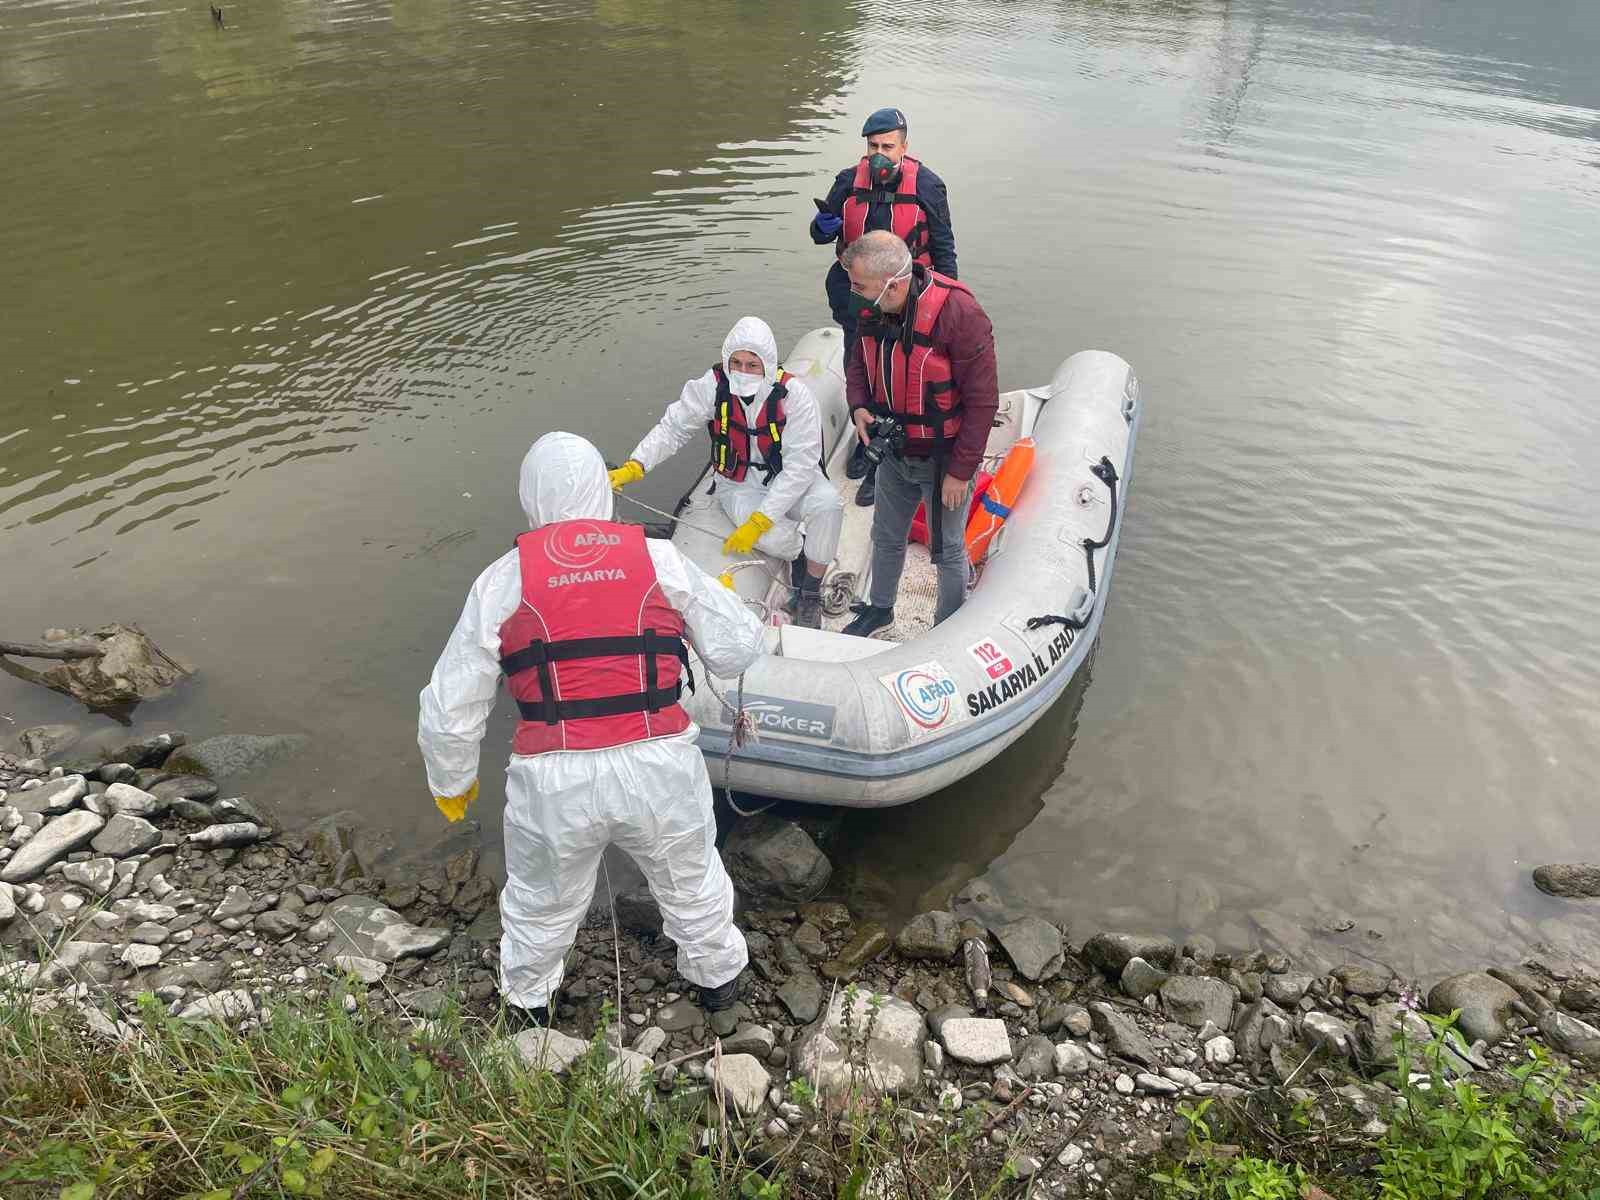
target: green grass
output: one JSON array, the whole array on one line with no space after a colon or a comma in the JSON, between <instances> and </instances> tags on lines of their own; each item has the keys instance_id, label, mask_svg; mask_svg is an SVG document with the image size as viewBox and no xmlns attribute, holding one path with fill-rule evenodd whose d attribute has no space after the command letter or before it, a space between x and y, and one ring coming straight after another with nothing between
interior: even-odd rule
<instances>
[{"instance_id":1,"label":"green grass","mask_svg":"<svg viewBox=\"0 0 1600 1200\"><path fill-rule=\"evenodd\" d=\"M34 1012L18 997L0 998L0 1195L9 1200L244 1200L257 1197L426 1198L661 1197L706 1200L859 1195L875 1173L905 1179L912 1196L991 1197L1004 1181L997 1147L979 1147L975 1118L920 1130L890 1103L817 1104L802 1083L790 1090L807 1111L806 1129L773 1142L722 1118L699 1087L631 1095L609 1077L599 1040L565 1080L524 1068L504 1047L495 1028L450 1011L418 1034L361 1006L349 1014L339 1000L274 1008L260 1028L243 1035L207 1022L177 1022L152 997L143 1004L140 1044L117 1047L89 1036L75 1016Z\"/></svg>"},{"instance_id":2,"label":"green grass","mask_svg":"<svg viewBox=\"0 0 1600 1200\"><path fill-rule=\"evenodd\" d=\"M1363 1134L1337 1104L1292 1103L1273 1091L1253 1105L1215 1110L1209 1101L1179 1110L1189 1121L1189 1156L1152 1176L1158 1197L1206 1200L1299 1200L1313 1183L1334 1200L1600 1200L1600 1084L1576 1088L1569 1073L1538 1043L1526 1042L1522 1059L1489 1088L1455 1076L1447 1044L1464 1052L1467 1046L1449 1018L1427 1017L1436 1038L1419 1046L1398 1040L1398 1066L1385 1078L1399 1093L1383 1134Z\"/></svg>"}]
</instances>

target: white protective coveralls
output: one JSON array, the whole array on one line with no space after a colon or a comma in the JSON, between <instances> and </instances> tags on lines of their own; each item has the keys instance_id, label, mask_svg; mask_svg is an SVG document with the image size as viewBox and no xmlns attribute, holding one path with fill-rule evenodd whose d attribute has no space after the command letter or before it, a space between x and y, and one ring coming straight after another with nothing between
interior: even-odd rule
<instances>
[{"instance_id":1,"label":"white protective coveralls","mask_svg":"<svg viewBox=\"0 0 1600 1200\"><path fill-rule=\"evenodd\" d=\"M716 849L710 781L692 722L684 733L602 749L511 756L507 772L504 836L508 881L499 898L502 918L501 989L506 1002L530 1010L547 1004L561 980L563 959L592 900L603 849L613 841L637 863L662 911L665 932L677 943L680 975L697 986L714 987L734 979L747 963L746 941L733 923L734 890ZM478 777L480 743L499 691L500 628L522 600L519 557L514 547L480 574L420 701L418 741L434 796L461 796ZM647 545L664 599L684 617L687 638L709 671L724 678L740 675L763 651L762 626L737 596L685 559L669 542L651 539ZM520 498L531 528L567 519L612 519L613 497L602 456L594 446L573 434L550 433L536 441L521 465Z\"/></svg>"},{"instance_id":2,"label":"white protective coveralls","mask_svg":"<svg viewBox=\"0 0 1600 1200\"><path fill-rule=\"evenodd\" d=\"M767 486L761 482L761 472L753 467L740 482L716 476L716 494L724 511L737 528L758 509L774 523L757 541L756 548L777 558L793 561L803 550L809 561L828 565L836 555L843 518L842 498L821 469L822 425L819 407L803 381L790 379L784 404L786 417L781 442L783 468ZM714 373L710 370L685 383L680 396L630 454L648 473L696 438L707 439L707 427L714 414L717 388ZM750 399L734 398L744 406L747 423L753 425L778 372L777 344L769 325L758 317L745 316L735 324L722 345L722 367L726 373L731 354L742 349L760 357L767 386Z\"/></svg>"}]
</instances>

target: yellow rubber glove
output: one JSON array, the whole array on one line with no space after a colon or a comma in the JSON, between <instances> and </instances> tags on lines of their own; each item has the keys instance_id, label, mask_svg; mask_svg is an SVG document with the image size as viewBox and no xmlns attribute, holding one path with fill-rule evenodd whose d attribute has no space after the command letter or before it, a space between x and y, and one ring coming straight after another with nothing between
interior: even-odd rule
<instances>
[{"instance_id":1,"label":"yellow rubber glove","mask_svg":"<svg viewBox=\"0 0 1600 1200\"><path fill-rule=\"evenodd\" d=\"M451 824L462 820L471 804L477 799L479 791L479 783L475 780L465 793L457 796L445 797L435 797L435 803L439 810Z\"/></svg>"},{"instance_id":2,"label":"yellow rubber glove","mask_svg":"<svg viewBox=\"0 0 1600 1200\"><path fill-rule=\"evenodd\" d=\"M750 552L761 535L772 528L774 521L758 510L730 534L723 544L723 553L731 555L738 555Z\"/></svg>"},{"instance_id":3,"label":"yellow rubber glove","mask_svg":"<svg viewBox=\"0 0 1600 1200\"><path fill-rule=\"evenodd\" d=\"M719 583L726 588L730 590L735 590L735 582L732 572L722 572L717 578Z\"/></svg>"},{"instance_id":4,"label":"yellow rubber glove","mask_svg":"<svg viewBox=\"0 0 1600 1200\"><path fill-rule=\"evenodd\" d=\"M607 473L612 490L619 490L626 485L643 479L645 475L645 469L637 460L629 459L620 467Z\"/></svg>"}]
</instances>

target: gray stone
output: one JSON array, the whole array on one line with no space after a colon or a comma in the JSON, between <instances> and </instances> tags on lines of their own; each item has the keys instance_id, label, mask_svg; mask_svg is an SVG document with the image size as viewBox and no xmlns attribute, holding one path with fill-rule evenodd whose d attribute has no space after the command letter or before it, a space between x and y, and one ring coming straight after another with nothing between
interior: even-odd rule
<instances>
[{"instance_id":1,"label":"gray stone","mask_svg":"<svg viewBox=\"0 0 1600 1200\"><path fill-rule=\"evenodd\" d=\"M150 991L158 991L164 988L195 989L204 992L216 992L227 981L229 969L224 963L208 960L198 960L185 963L169 963L153 973L146 985Z\"/></svg>"},{"instance_id":2,"label":"gray stone","mask_svg":"<svg viewBox=\"0 0 1600 1200\"><path fill-rule=\"evenodd\" d=\"M149 790L152 795L171 803L180 799L202 803L208 803L217 797L220 788L214 781L198 775L178 775L153 784Z\"/></svg>"},{"instance_id":3,"label":"gray stone","mask_svg":"<svg viewBox=\"0 0 1600 1200\"><path fill-rule=\"evenodd\" d=\"M1568 898L1600 898L1600 864L1590 863L1552 864L1539 867L1533 873L1534 884L1542 891L1553 896Z\"/></svg>"},{"instance_id":4,"label":"gray stone","mask_svg":"<svg viewBox=\"0 0 1600 1200\"><path fill-rule=\"evenodd\" d=\"M617 894L615 898L615 911L620 928L634 933L658 936L663 932L663 919L659 906L648 887L641 887Z\"/></svg>"},{"instance_id":5,"label":"gray stone","mask_svg":"<svg viewBox=\"0 0 1600 1200\"><path fill-rule=\"evenodd\" d=\"M340 810L320 818L307 827L303 835L307 847L323 866L333 868L344 854L355 849L360 818L358 814L350 810Z\"/></svg>"},{"instance_id":6,"label":"gray stone","mask_svg":"<svg viewBox=\"0 0 1600 1200\"><path fill-rule=\"evenodd\" d=\"M647 1086L654 1072L654 1065L650 1057L632 1050L611 1048L607 1071L607 1080L619 1085L626 1092L645 1092L648 1097Z\"/></svg>"},{"instance_id":7,"label":"gray stone","mask_svg":"<svg viewBox=\"0 0 1600 1200\"><path fill-rule=\"evenodd\" d=\"M162 766L175 748L183 745L187 739L185 734L175 731L169 731L137 738L117 747L108 754L110 760L127 763L138 768L150 768Z\"/></svg>"},{"instance_id":8,"label":"gray stone","mask_svg":"<svg viewBox=\"0 0 1600 1200\"><path fill-rule=\"evenodd\" d=\"M76 726L65 724L45 724L24 729L17 736L24 755L29 758L47 759L72 747L81 739L82 733Z\"/></svg>"},{"instance_id":9,"label":"gray stone","mask_svg":"<svg viewBox=\"0 0 1600 1200\"><path fill-rule=\"evenodd\" d=\"M1220 1034L1205 1041L1204 1046L1204 1058L1207 1064L1220 1066L1230 1064L1235 1060L1236 1050L1233 1040L1225 1035Z\"/></svg>"},{"instance_id":10,"label":"gray stone","mask_svg":"<svg viewBox=\"0 0 1600 1200\"><path fill-rule=\"evenodd\" d=\"M1163 983L1160 990L1161 999L1166 1012L1174 1019L1192 1029L1199 1030L1209 1021L1220 1031L1226 1031L1231 1024L1235 995L1234 988L1221 980L1206 976L1174 976Z\"/></svg>"},{"instance_id":11,"label":"gray stone","mask_svg":"<svg viewBox=\"0 0 1600 1200\"><path fill-rule=\"evenodd\" d=\"M1446 1015L1455 1010L1460 1010L1458 1026L1469 1042L1481 1039L1493 1045L1504 1039L1519 1022L1513 1007L1520 999L1514 988L1481 972L1463 972L1441 981L1432 988L1428 997L1428 1010L1438 1015Z\"/></svg>"},{"instance_id":12,"label":"gray stone","mask_svg":"<svg viewBox=\"0 0 1600 1200\"><path fill-rule=\"evenodd\" d=\"M678 1000L663 1006L655 1013L655 1022L661 1028L670 1033L683 1032L705 1022L705 1015L699 1007L686 1000Z\"/></svg>"},{"instance_id":13,"label":"gray stone","mask_svg":"<svg viewBox=\"0 0 1600 1200\"><path fill-rule=\"evenodd\" d=\"M869 1092L908 1095L919 1092L922 1085L923 1044L927 1034L927 1024L917 1008L894 996L876 997L880 1009L871 1024L872 1033L863 1046L851 1047L844 1028L846 992L842 988L834 993L824 1017L802 1032L791 1046L790 1061L798 1073L811 1079L820 1092L837 1099L849 1095L857 1084ZM871 994L858 988L851 1016L852 1036L860 1040L869 1025ZM865 1071L857 1071L856 1063L864 1063Z\"/></svg>"},{"instance_id":14,"label":"gray stone","mask_svg":"<svg viewBox=\"0 0 1600 1200\"><path fill-rule=\"evenodd\" d=\"M154 922L143 922L129 931L128 936L131 941L147 945L160 945L165 943L171 935L169 931L164 926Z\"/></svg>"},{"instance_id":15,"label":"gray stone","mask_svg":"<svg viewBox=\"0 0 1600 1200\"><path fill-rule=\"evenodd\" d=\"M754 904L795 904L810 900L822 891L831 876L831 864L812 839L799 825L768 814L740 821L729 837L723 855L727 869L737 889Z\"/></svg>"},{"instance_id":16,"label":"gray stone","mask_svg":"<svg viewBox=\"0 0 1600 1200\"><path fill-rule=\"evenodd\" d=\"M392 963L402 958L429 955L445 948L453 936L449 929L423 928L410 924L402 917L373 898L362 896L345 896L329 905L325 913L335 930L324 951L327 961L332 962L337 956L350 954Z\"/></svg>"},{"instance_id":17,"label":"gray stone","mask_svg":"<svg viewBox=\"0 0 1600 1200\"><path fill-rule=\"evenodd\" d=\"M303 735L273 735L227 734L202 740L174 751L164 762L165 769L172 774L192 774L216 780L263 766L299 751L309 742Z\"/></svg>"},{"instance_id":18,"label":"gray stone","mask_svg":"<svg viewBox=\"0 0 1600 1200\"><path fill-rule=\"evenodd\" d=\"M105 826L102 818L86 811L77 810L58 817L46 824L16 851L0 872L0 882L21 883L32 880L53 864L91 840Z\"/></svg>"},{"instance_id":19,"label":"gray stone","mask_svg":"<svg viewBox=\"0 0 1600 1200\"><path fill-rule=\"evenodd\" d=\"M828 957L829 949L820 931L809 922L802 922L795 930L793 936L794 943L808 959L819 961Z\"/></svg>"},{"instance_id":20,"label":"gray stone","mask_svg":"<svg viewBox=\"0 0 1600 1200\"><path fill-rule=\"evenodd\" d=\"M1123 970L1120 981L1121 990L1132 999L1140 1001L1158 991L1169 978L1169 973L1153 966L1141 957L1135 956L1129 960Z\"/></svg>"},{"instance_id":21,"label":"gray stone","mask_svg":"<svg viewBox=\"0 0 1600 1200\"><path fill-rule=\"evenodd\" d=\"M181 798L169 801L169 814L181 820L196 824L207 825L215 823L215 817L209 805L199 801Z\"/></svg>"},{"instance_id":22,"label":"gray stone","mask_svg":"<svg viewBox=\"0 0 1600 1200\"><path fill-rule=\"evenodd\" d=\"M87 781L82 775L74 774L47 782L37 788L11 793L7 798L7 803L23 814L35 813L50 816L61 815L75 808L88 791Z\"/></svg>"},{"instance_id":23,"label":"gray stone","mask_svg":"<svg viewBox=\"0 0 1600 1200\"><path fill-rule=\"evenodd\" d=\"M719 1062L714 1060L707 1063L706 1076L726 1104L742 1116L754 1116L762 1111L771 1082L769 1073L758 1059L748 1054L724 1054Z\"/></svg>"},{"instance_id":24,"label":"gray stone","mask_svg":"<svg viewBox=\"0 0 1600 1200\"><path fill-rule=\"evenodd\" d=\"M245 887L234 885L228 888L223 899L212 911L211 919L217 921L232 917L243 917L249 913L254 902L254 897Z\"/></svg>"},{"instance_id":25,"label":"gray stone","mask_svg":"<svg viewBox=\"0 0 1600 1200\"><path fill-rule=\"evenodd\" d=\"M1089 1006L1093 1026L1100 1034L1109 1054L1148 1066L1158 1065L1158 1055L1153 1045L1131 1016L1107 1002L1095 1002Z\"/></svg>"},{"instance_id":26,"label":"gray stone","mask_svg":"<svg viewBox=\"0 0 1600 1200\"><path fill-rule=\"evenodd\" d=\"M244 797L234 797L218 800L211 806L214 817L220 822L250 822L259 825L267 825L272 824L259 807Z\"/></svg>"},{"instance_id":27,"label":"gray stone","mask_svg":"<svg viewBox=\"0 0 1600 1200\"><path fill-rule=\"evenodd\" d=\"M1064 952L1062 935L1057 927L1037 917L1028 916L1019 920L994 928L993 932L1008 956L1021 974L1031 981L1040 982L1054 977L1062 969Z\"/></svg>"},{"instance_id":28,"label":"gray stone","mask_svg":"<svg viewBox=\"0 0 1600 1200\"><path fill-rule=\"evenodd\" d=\"M1563 985L1559 995L1561 1006L1572 1012L1590 1014L1600 1014L1600 982L1584 980L1570 980Z\"/></svg>"},{"instance_id":29,"label":"gray stone","mask_svg":"<svg viewBox=\"0 0 1600 1200\"><path fill-rule=\"evenodd\" d=\"M723 1039L723 1054L751 1054L763 1060L773 1051L776 1040L772 1032L766 1026L745 1023L739 1025L734 1033Z\"/></svg>"},{"instance_id":30,"label":"gray stone","mask_svg":"<svg viewBox=\"0 0 1600 1200\"><path fill-rule=\"evenodd\" d=\"M1284 1007L1294 1007L1309 989L1313 981L1310 976L1298 974L1273 974L1265 977L1263 981L1263 994L1274 1003Z\"/></svg>"},{"instance_id":31,"label":"gray stone","mask_svg":"<svg viewBox=\"0 0 1600 1200\"><path fill-rule=\"evenodd\" d=\"M231 822L216 824L187 836L187 841L191 844L202 848L213 849L245 846L260 841L266 833L262 828L251 822Z\"/></svg>"},{"instance_id":32,"label":"gray stone","mask_svg":"<svg viewBox=\"0 0 1600 1200\"><path fill-rule=\"evenodd\" d=\"M1137 1088L1147 1094L1160 1095L1176 1095L1182 1090L1179 1084L1162 1076L1142 1071L1134 1076L1134 1082Z\"/></svg>"},{"instance_id":33,"label":"gray stone","mask_svg":"<svg viewBox=\"0 0 1600 1200\"><path fill-rule=\"evenodd\" d=\"M1172 938L1156 935L1105 932L1094 935L1085 945L1083 952L1085 957L1111 979L1119 979L1130 958L1141 957L1153 965L1166 969L1171 968L1177 958L1177 947Z\"/></svg>"},{"instance_id":34,"label":"gray stone","mask_svg":"<svg viewBox=\"0 0 1600 1200\"><path fill-rule=\"evenodd\" d=\"M137 817L159 816L170 807L170 802L161 799L139 788L127 783L116 783L109 786L104 795L104 801L113 813L122 813Z\"/></svg>"},{"instance_id":35,"label":"gray stone","mask_svg":"<svg viewBox=\"0 0 1600 1200\"><path fill-rule=\"evenodd\" d=\"M1271 1001L1263 998L1241 1009L1236 1023L1235 1042L1238 1051L1248 1058L1254 1059L1266 1054L1270 1048L1292 1036L1292 1024L1286 1014Z\"/></svg>"},{"instance_id":36,"label":"gray stone","mask_svg":"<svg viewBox=\"0 0 1600 1200\"><path fill-rule=\"evenodd\" d=\"M122 812L115 812L102 830L91 841L91 848L98 853L117 858L124 858L151 850L161 842L161 831L145 819Z\"/></svg>"},{"instance_id":37,"label":"gray stone","mask_svg":"<svg viewBox=\"0 0 1600 1200\"><path fill-rule=\"evenodd\" d=\"M398 998L402 1008L425 1017L438 1017L450 1006L448 996L441 988L429 986L406 994Z\"/></svg>"},{"instance_id":38,"label":"gray stone","mask_svg":"<svg viewBox=\"0 0 1600 1200\"><path fill-rule=\"evenodd\" d=\"M1552 1009L1539 1018L1538 1027L1540 1034L1552 1047L1570 1056L1586 1060L1591 1064L1600 1065L1600 1029L1576 1018Z\"/></svg>"},{"instance_id":39,"label":"gray stone","mask_svg":"<svg viewBox=\"0 0 1600 1200\"><path fill-rule=\"evenodd\" d=\"M136 768L131 764L123 762L107 762L98 767L94 773L96 779L100 782L107 785L114 783L132 783L136 781L138 773Z\"/></svg>"},{"instance_id":40,"label":"gray stone","mask_svg":"<svg viewBox=\"0 0 1600 1200\"><path fill-rule=\"evenodd\" d=\"M796 969L777 990L778 999L790 1013L794 1020L807 1025L818 1017L824 998L822 984L816 975L808 969Z\"/></svg>"},{"instance_id":41,"label":"gray stone","mask_svg":"<svg viewBox=\"0 0 1600 1200\"><path fill-rule=\"evenodd\" d=\"M158 946L134 943L126 946L119 960L133 970L147 969L158 964L162 956L162 950Z\"/></svg>"},{"instance_id":42,"label":"gray stone","mask_svg":"<svg viewBox=\"0 0 1600 1200\"><path fill-rule=\"evenodd\" d=\"M11 885L7 883L0 883L0 927L7 925L17 916L17 909Z\"/></svg>"},{"instance_id":43,"label":"gray stone","mask_svg":"<svg viewBox=\"0 0 1600 1200\"><path fill-rule=\"evenodd\" d=\"M1302 1021L1302 1033L1311 1044L1339 1057L1346 1057L1351 1054L1353 1045L1353 1031L1344 1021L1320 1011L1313 1011L1306 1014Z\"/></svg>"},{"instance_id":44,"label":"gray stone","mask_svg":"<svg viewBox=\"0 0 1600 1200\"><path fill-rule=\"evenodd\" d=\"M666 1043L668 1036L667 1032L658 1026L653 1025L643 1028L634 1041L631 1048L634 1052L651 1059Z\"/></svg>"},{"instance_id":45,"label":"gray stone","mask_svg":"<svg viewBox=\"0 0 1600 1200\"><path fill-rule=\"evenodd\" d=\"M534 1028L518 1033L511 1041L515 1051L525 1065L534 1070L548 1071L557 1075L565 1074L589 1049L588 1043L552 1029Z\"/></svg>"},{"instance_id":46,"label":"gray stone","mask_svg":"<svg viewBox=\"0 0 1600 1200\"><path fill-rule=\"evenodd\" d=\"M945 1056L943 1048L936 1040L926 1040L923 1045L924 1063L927 1069L933 1072L936 1076L942 1074L945 1064Z\"/></svg>"},{"instance_id":47,"label":"gray stone","mask_svg":"<svg viewBox=\"0 0 1600 1200\"><path fill-rule=\"evenodd\" d=\"M82 862L68 863L63 867L63 877L69 882L79 885L97 896L104 896L112 890L116 881L115 862L110 858L98 858Z\"/></svg>"},{"instance_id":48,"label":"gray stone","mask_svg":"<svg viewBox=\"0 0 1600 1200\"><path fill-rule=\"evenodd\" d=\"M373 958L349 954L340 954L333 957L333 964L337 969L364 984L373 984L383 979L389 970L388 964Z\"/></svg>"},{"instance_id":49,"label":"gray stone","mask_svg":"<svg viewBox=\"0 0 1600 1200\"><path fill-rule=\"evenodd\" d=\"M255 919L254 928L265 937L280 939L291 937L302 928L302 920L294 913L279 909L262 913Z\"/></svg>"},{"instance_id":50,"label":"gray stone","mask_svg":"<svg viewBox=\"0 0 1600 1200\"><path fill-rule=\"evenodd\" d=\"M934 910L919 914L904 926L894 940L896 948L905 957L938 961L949 961L960 947L959 921L948 911Z\"/></svg>"},{"instance_id":51,"label":"gray stone","mask_svg":"<svg viewBox=\"0 0 1600 1200\"><path fill-rule=\"evenodd\" d=\"M1013 1053L1009 1035L1003 1019L969 1017L951 1019L944 1022L939 1035L949 1058L969 1065L984 1066L1011 1061Z\"/></svg>"},{"instance_id":52,"label":"gray stone","mask_svg":"<svg viewBox=\"0 0 1600 1200\"><path fill-rule=\"evenodd\" d=\"M1381 972L1356 964L1346 964L1338 967L1331 973L1342 985L1347 993L1368 999L1375 999L1383 995L1388 989L1391 978L1387 972Z\"/></svg>"},{"instance_id":53,"label":"gray stone","mask_svg":"<svg viewBox=\"0 0 1600 1200\"><path fill-rule=\"evenodd\" d=\"M250 993L244 989L231 989L203 997L181 1009L177 1015L182 1020L212 1020L229 1023L252 1017L256 1014L256 1006Z\"/></svg>"},{"instance_id":54,"label":"gray stone","mask_svg":"<svg viewBox=\"0 0 1600 1200\"><path fill-rule=\"evenodd\" d=\"M1057 1075L1074 1076L1084 1074L1090 1069L1092 1062L1090 1055L1082 1046L1075 1042L1064 1042L1055 1046L1053 1053L1053 1066Z\"/></svg>"},{"instance_id":55,"label":"gray stone","mask_svg":"<svg viewBox=\"0 0 1600 1200\"><path fill-rule=\"evenodd\" d=\"M1054 1070L1055 1048L1047 1038L1037 1034L1025 1039L1016 1057L1014 1069L1017 1075L1025 1081L1036 1081L1049 1077Z\"/></svg>"}]
</instances>

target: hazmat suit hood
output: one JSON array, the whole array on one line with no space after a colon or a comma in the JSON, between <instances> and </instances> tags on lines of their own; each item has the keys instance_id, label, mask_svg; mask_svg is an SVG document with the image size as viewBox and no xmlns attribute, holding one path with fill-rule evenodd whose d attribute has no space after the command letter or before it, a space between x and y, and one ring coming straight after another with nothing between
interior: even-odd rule
<instances>
[{"instance_id":1,"label":"hazmat suit hood","mask_svg":"<svg viewBox=\"0 0 1600 1200\"><path fill-rule=\"evenodd\" d=\"M519 496L532 530L559 521L578 519L611 520L613 516L613 495L604 461L596 447L585 439L570 433L552 431L536 441L523 460L520 471Z\"/></svg>"},{"instance_id":2,"label":"hazmat suit hood","mask_svg":"<svg viewBox=\"0 0 1600 1200\"><path fill-rule=\"evenodd\" d=\"M777 378L778 357L776 340L768 324L762 319L752 316L744 316L735 324L725 339L722 348L722 366L725 372L730 371L729 360L734 352L742 350L756 354L762 362L767 384L775 383Z\"/></svg>"}]
</instances>

